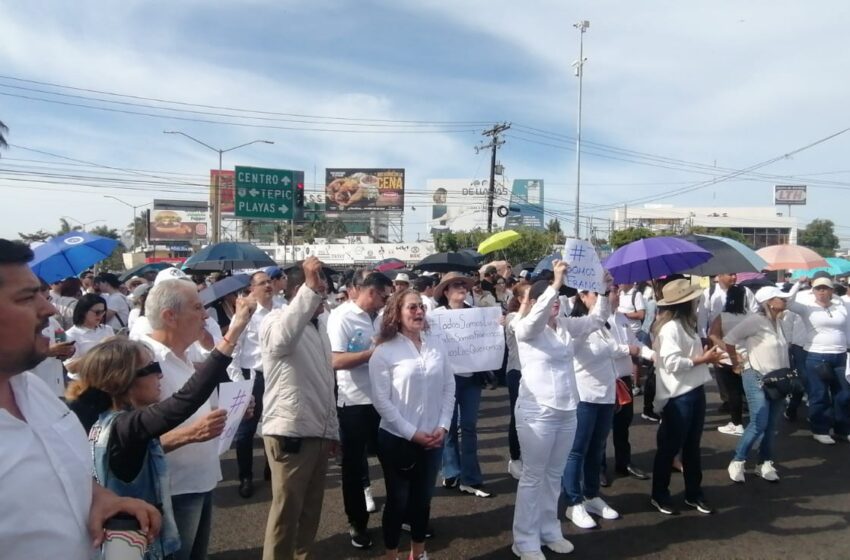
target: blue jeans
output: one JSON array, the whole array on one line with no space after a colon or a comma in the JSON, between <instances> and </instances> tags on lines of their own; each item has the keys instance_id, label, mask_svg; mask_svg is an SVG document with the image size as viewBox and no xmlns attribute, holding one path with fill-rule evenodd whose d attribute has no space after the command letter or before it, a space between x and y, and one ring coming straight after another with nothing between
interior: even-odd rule
<instances>
[{"instance_id":1,"label":"blue jeans","mask_svg":"<svg viewBox=\"0 0 850 560\"><path fill-rule=\"evenodd\" d=\"M612 425L615 405L583 402L578 403L577 412L577 425L575 437L566 464L562 480L562 485L566 494L566 503L570 506L582 503L586 499L598 497L602 456L605 444Z\"/></svg>"},{"instance_id":2,"label":"blue jeans","mask_svg":"<svg viewBox=\"0 0 850 560\"><path fill-rule=\"evenodd\" d=\"M836 435L841 436L850 435L850 385L845 378L846 361L847 357L846 353L834 354L827 354L808 352L806 362L806 387L808 395L808 405L810 426L813 434L828 435L832 426ZM827 382L821 379L817 373L818 366L823 363L830 365L833 371L831 380Z\"/></svg>"},{"instance_id":3,"label":"blue jeans","mask_svg":"<svg viewBox=\"0 0 850 560\"><path fill-rule=\"evenodd\" d=\"M661 422L657 434L657 450L654 462L652 482L652 498L662 503L669 501L670 497L669 488L674 457L681 451L685 488L685 499L696 500L704 498L701 487L702 476L700 450L701 436L703 432L706 406L704 385L684 394L670 399L661 412Z\"/></svg>"},{"instance_id":4,"label":"blue jeans","mask_svg":"<svg viewBox=\"0 0 850 560\"><path fill-rule=\"evenodd\" d=\"M807 383L805 369L805 364L807 353L803 347L795 344L791 344L789 349L789 353L791 366L797 373L805 390ZM789 413L795 415L798 408L802 401L804 394L803 389L793 393L789 396L788 407Z\"/></svg>"},{"instance_id":5,"label":"blue jeans","mask_svg":"<svg viewBox=\"0 0 850 560\"><path fill-rule=\"evenodd\" d=\"M510 417L508 434L509 452L511 460L515 461L521 459L521 452L516 427L515 405L518 397L518 393L521 376L520 370L509 370L506 374L506 381L509 397L510 413Z\"/></svg>"},{"instance_id":6,"label":"blue jeans","mask_svg":"<svg viewBox=\"0 0 850 560\"><path fill-rule=\"evenodd\" d=\"M181 542L181 547L174 555L175 560L206 560L211 528L212 502L212 492L184 494L172 496L172 505L176 523Z\"/></svg>"},{"instance_id":7,"label":"blue jeans","mask_svg":"<svg viewBox=\"0 0 850 560\"><path fill-rule=\"evenodd\" d=\"M742 374L742 381L749 409L749 416L750 420L735 451L734 460L739 461L745 461L751 449L757 444L759 445L759 463L774 460L773 447L775 432L775 423L777 418L781 413L784 401L779 399L775 400L769 400L760 384L761 374L754 369L747 369Z\"/></svg>"},{"instance_id":8,"label":"blue jeans","mask_svg":"<svg viewBox=\"0 0 850 560\"><path fill-rule=\"evenodd\" d=\"M444 478L453 478L460 477L460 483L466 485L477 485L482 483L483 479L478 458L477 423L482 388L480 380L477 375L466 377L455 375L455 405L450 428L445 439L442 462L442 469ZM458 424L460 428L460 446L458 442Z\"/></svg>"}]
</instances>

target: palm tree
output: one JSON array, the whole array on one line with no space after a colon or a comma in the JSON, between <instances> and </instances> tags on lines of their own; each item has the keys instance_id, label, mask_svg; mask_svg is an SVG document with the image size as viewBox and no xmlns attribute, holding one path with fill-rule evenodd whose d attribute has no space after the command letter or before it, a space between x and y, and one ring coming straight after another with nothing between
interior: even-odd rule
<instances>
[{"instance_id":1,"label":"palm tree","mask_svg":"<svg viewBox=\"0 0 850 560\"><path fill-rule=\"evenodd\" d=\"M0 120L0 149L7 148L8 144L5 136L8 132L8 127Z\"/></svg>"}]
</instances>

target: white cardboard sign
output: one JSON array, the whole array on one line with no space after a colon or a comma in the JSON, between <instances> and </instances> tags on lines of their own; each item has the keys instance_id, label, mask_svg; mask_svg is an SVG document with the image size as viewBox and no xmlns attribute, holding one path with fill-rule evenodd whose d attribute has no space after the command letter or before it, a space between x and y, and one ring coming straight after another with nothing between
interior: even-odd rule
<instances>
[{"instance_id":1,"label":"white cardboard sign","mask_svg":"<svg viewBox=\"0 0 850 560\"><path fill-rule=\"evenodd\" d=\"M588 241L570 238L566 240L562 256L568 265L568 271L565 280L566 286L582 291L591 291L602 293L606 291L603 279L604 273L600 260L594 248Z\"/></svg>"},{"instance_id":2,"label":"white cardboard sign","mask_svg":"<svg viewBox=\"0 0 850 560\"><path fill-rule=\"evenodd\" d=\"M228 411L224 430L219 437L219 454L222 454L229 449L233 439L243 418L251 399L254 380L247 380L219 384L219 407Z\"/></svg>"},{"instance_id":3,"label":"white cardboard sign","mask_svg":"<svg viewBox=\"0 0 850 560\"><path fill-rule=\"evenodd\" d=\"M498 323L502 315L500 307L488 307L457 310L441 310L429 312L427 316L432 334L439 336L448 354L448 359L455 373L467 373L500 369L502 363L505 346L504 327Z\"/></svg>"}]
</instances>

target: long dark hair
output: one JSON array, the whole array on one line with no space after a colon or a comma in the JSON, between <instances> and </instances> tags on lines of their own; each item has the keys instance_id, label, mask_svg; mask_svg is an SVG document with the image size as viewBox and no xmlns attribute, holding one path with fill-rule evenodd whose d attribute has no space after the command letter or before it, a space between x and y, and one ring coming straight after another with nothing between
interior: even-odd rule
<instances>
[{"instance_id":1,"label":"long dark hair","mask_svg":"<svg viewBox=\"0 0 850 560\"><path fill-rule=\"evenodd\" d=\"M91 308L98 304L103 304L106 309L106 302L104 298L96 294L86 294L80 298L74 309L72 320L75 326L81 326L84 324L86 315Z\"/></svg>"},{"instance_id":2,"label":"long dark hair","mask_svg":"<svg viewBox=\"0 0 850 560\"><path fill-rule=\"evenodd\" d=\"M588 293L587 292L579 292L575 297L573 303L572 309L570 313L570 317L580 317L588 315L590 310L589 309L581 298L581 293Z\"/></svg>"},{"instance_id":3,"label":"long dark hair","mask_svg":"<svg viewBox=\"0 0 850 560\"><path fill-rule=\"evenodd\" d=\"M745 314L746 290L743 286L736 284L729 287L726 294L726 299L723 311L732 314Z\"/></svg>"},{"instance_id":4,"label":"long dark hair","mask_svg":"<svg viewBox=\"0 0 850 560\"><path fill-rule=\"evenodd\" d=\"M381 344L395 338L401 330L401 319L404 300L408 295L415 295L421 299L420 293L414 289L410 288L394 293L389 299L385 306L380 330L376 344ZM424 330L428 331L429 325L426 320L424 326Z\"/></svg>"},{"instance_id":5,"label":"long dark hair","mask_svg":"<svg viewBox=\"0 0 850 560\"><path fill-rule=\"evenodd\" d=\"M697 333L697 320L694 299L689 301L667 306L659 306L656 318L652 328L652 332L653 338L657 338L658 334L663 326L668 322L673 321L678 321L682 326L686 332L695 337Z\"/></svg>"}]
</instances>

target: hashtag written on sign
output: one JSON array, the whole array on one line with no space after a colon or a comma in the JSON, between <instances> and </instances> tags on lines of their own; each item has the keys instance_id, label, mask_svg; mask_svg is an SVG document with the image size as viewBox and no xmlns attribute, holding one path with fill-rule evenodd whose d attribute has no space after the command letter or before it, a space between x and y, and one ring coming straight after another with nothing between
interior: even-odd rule
<instances>
[{"instance_id":1,"label":"hashtag written on sign","mask_svg":"<svg viewBox=\"0 0 850 560\"><path fill-rule=\"evenodd\" d=\"M580 245L575 245L571 250L569 254L570 262L580 261L583 260L586 255L586 252L584 247Z\"/></svg>"}]
</instances>

